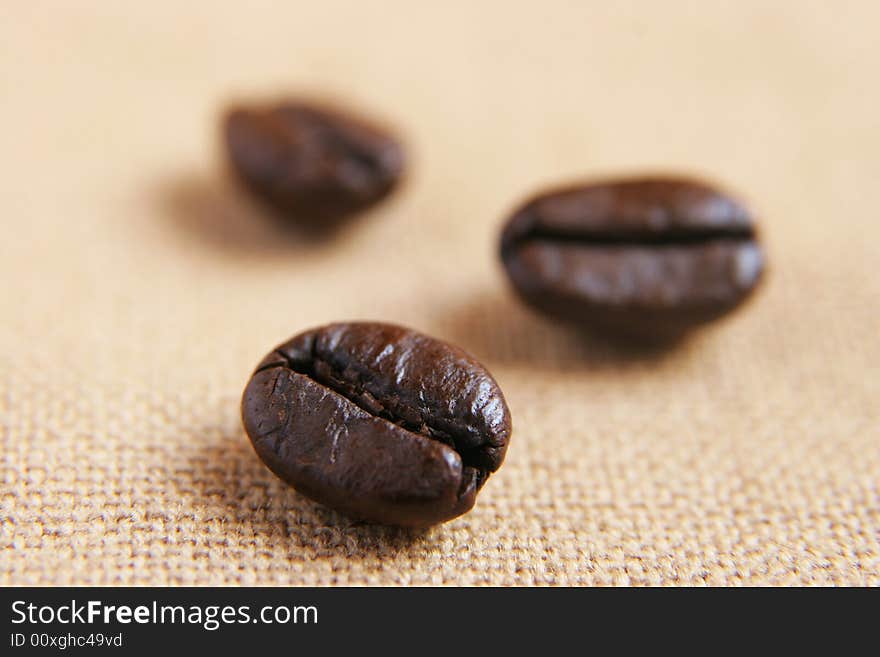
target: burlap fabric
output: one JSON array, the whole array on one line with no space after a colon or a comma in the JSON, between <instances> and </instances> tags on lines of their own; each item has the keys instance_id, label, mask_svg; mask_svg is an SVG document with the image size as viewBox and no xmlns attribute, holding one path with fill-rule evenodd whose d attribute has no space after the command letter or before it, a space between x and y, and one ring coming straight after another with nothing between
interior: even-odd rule
<instances>
[{"instance_id":1,"label":"burlap fabric","mask_svg":"<svg viewBox=\"0 0 880 657\"><path fill-rule=\"evenodd\" d=\"M876 3L322 2L310 3L17 3L0 20L0 175L3 236L0 240L0 469L0 584L558 584L880 584L880 248L876 195L880 172L880 96L874 83L880 54ZM239 425L239 395L253 366L271 346L307 326L357 317L407 324L467 348L492 370L507 395L516 428L505 465L488 483L472 513L422 534L353 523L282 486L257 460ZM520 307L507 288L495 255L498 226L515 203L544 184L597 176L669 170L707 176L737 191L760 213L771 267L763 290L745 309L673 351L636 354L547 321ZM216 131L219 112L232 97L272 95L284 90L334 96L398 127L411 147L410 176L400 194L331 241L314 244L280 234L225 177Z\"/></svg>"}]
</instances>

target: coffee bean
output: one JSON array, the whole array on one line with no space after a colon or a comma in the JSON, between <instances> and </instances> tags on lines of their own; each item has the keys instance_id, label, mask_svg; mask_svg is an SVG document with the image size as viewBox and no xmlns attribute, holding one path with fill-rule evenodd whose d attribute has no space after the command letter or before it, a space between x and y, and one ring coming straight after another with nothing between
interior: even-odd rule
<instances>
[{"instance_id":1,"label":"coffee bean","mask_svg":"<svg viewBox=\"0 0 880 657\"><path fill-rule=\"evenodd\" d=\"M514 288L525 301L541 311L586 327L604 330L618 336L667 339L676 338L695 327L722 316L740 305L758 285L765 265L753 222L745 208L732 198L706 184L691 180L672 178L641 178L575 186L540 194L522 205L506 224L501 237L501 258Z\"/></svg>"},{"instance_id":2,"label":"coffee bean","mask_svg":"<svg viewBox=\"0 0 880 657\"><path fill-rule=\"evenodd\" d=\"M289 220L312 228L332 226L341 220L372 205L389 194L402 175L404 158L402 146L387 132L365 121L328 108L297 101L286 101L272 106L234 108L225 117L225 138L231 165L249 189L285 214Z\"/></svg>"},{"instance_id":3,"label":"coffee bean","mask_svg":"<svg viewBox=\"0 0 880 657\"><path fill-rule=\"evenodd\" d=\"M340 323L303 332L272 351L261 361L243 393L242 410L244 426L258 455L273 472L306 496L356 518L410 527L423 527L445 521L471 510L481 486L503 461L511 431L510 415L503 396L492 376L476 361L460 349L403 327L378 323Z\"/></svg>"}]
</instances>

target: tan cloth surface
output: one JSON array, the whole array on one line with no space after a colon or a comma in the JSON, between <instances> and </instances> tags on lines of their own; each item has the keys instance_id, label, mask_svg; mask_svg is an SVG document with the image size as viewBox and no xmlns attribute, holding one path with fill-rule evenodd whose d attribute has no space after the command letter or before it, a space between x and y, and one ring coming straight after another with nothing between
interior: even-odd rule
<instances>
[{"instance_id":1,"label":"tan cloth surface","mask_svg":"<svg viewBox=\"0 0 880 657\"><path fill-rule=\"evenodd\" d=\"M231 3L16 3L0 19L0 203L4 228L0 248L0 584L880 584L880 230L876 197L880 176L879 7L874 3L320 2L235 6ZM506 393L516 427L506 463L486 486L471 514L421 534L353 523L282 486L257 460L239 424L239 397L251 369L271 346L306 327L354 317L397 321L461 345L489 366ZM495 257L498 226L514 204L546 183L648 170L692 172L723 183L745 197L761 216L771 267L766 285L749 306L675 350L651 356L628 353L535 316L514 301ZM218 113L231 98L287 91L332 95L398 127L409 143L413 163L405 189L332 242L308 245L282 237L226 178L216 135Z\"/></svg>"}]
</instances>

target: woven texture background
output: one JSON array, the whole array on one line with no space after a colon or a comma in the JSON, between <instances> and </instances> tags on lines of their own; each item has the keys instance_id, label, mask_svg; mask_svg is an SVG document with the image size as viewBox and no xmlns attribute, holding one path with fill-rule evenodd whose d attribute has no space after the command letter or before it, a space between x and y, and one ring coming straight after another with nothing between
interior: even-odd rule
<instances>
[{"instance_id":1,"label":"woven texture background","mask_svg":"<svg viewBox=\"0 0 880 657\"><path fill-rule=\"evenodd\" d=\"M0 258L0 584L679 584L880 584L880 232L876 196L880 173L880 94L876 86L878 5L871 2L549 2L322 3L112 3L16 3L0 21L0 207L4 226ZM286 488L258 461L241 429L238 404L248 374L269 348L306 327L347 318L400 322L463 346L488 366L505 391L516 427L507 461L485 487L472 513L422 534L353 523ZM497 231L507 211L544 184L643 171L675 171L706 176L741 194L760 215L771 268L763 289L745 309L669 352L637 354L544 320L515 302L495 258ZM411 172L400 193L329 242L309 244L279 233L254 204L227 181L217 137L218 114L231 98L271 96L285 91L333 96L397 127L409 145Z\"/></svg>"}]
</instances>

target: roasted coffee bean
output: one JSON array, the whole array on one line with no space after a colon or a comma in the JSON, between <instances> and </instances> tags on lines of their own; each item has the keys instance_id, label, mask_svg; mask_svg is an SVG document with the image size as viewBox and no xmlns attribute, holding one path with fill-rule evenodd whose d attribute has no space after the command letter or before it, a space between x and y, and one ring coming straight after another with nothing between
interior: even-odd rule
<instances>
[{"instance_id":1,"label":"roasted coffee bean","mask_svg":"<svg viewBox=\"0 0 880 657\"><path fill-rule=\"evenodd\" d=\"M514 288L525 301L542 312L585 326L628 337L673 339L738 307L753 291L760 280L765 263L751 216L740 203L710 186L693 180L670 178L641 178L575 186L538 195L519 208L507 223L501 235L501 258Z\"/></svg>"},{"instance_id":2,"label":"roasted coffee bean","mask_svg":"<svg viewBox=\"0 0 880 657\"><path fill-rule=\"evenodd\" d=\"M311 228L333 226L343 219L374 204L389 194L402 175L404 159L402 145L383 129L339 111L298 101L286 101L266 107L245 107L232 109L225 117L225 138L231 164L241 179L255 194L281 210L289 220Z\"/></svg>"},{"instance_id":3,"label":"roasted coffee bean","mask_svg":"<svg viewBox=\"0 0 880 657\"><path fill-rule=\"evenodd\" d=\"M269 353L258 366L244 392L242 403L243 424L259 457L274 473L306 496L355 518L402 526L423 527L445 521L471 510L481 486L503 461L511 431L510 415L501 391L489 372L462 350L408 329L388 324L360 322L335 324L303 332Z\"/></svg>"}]
</instances>

